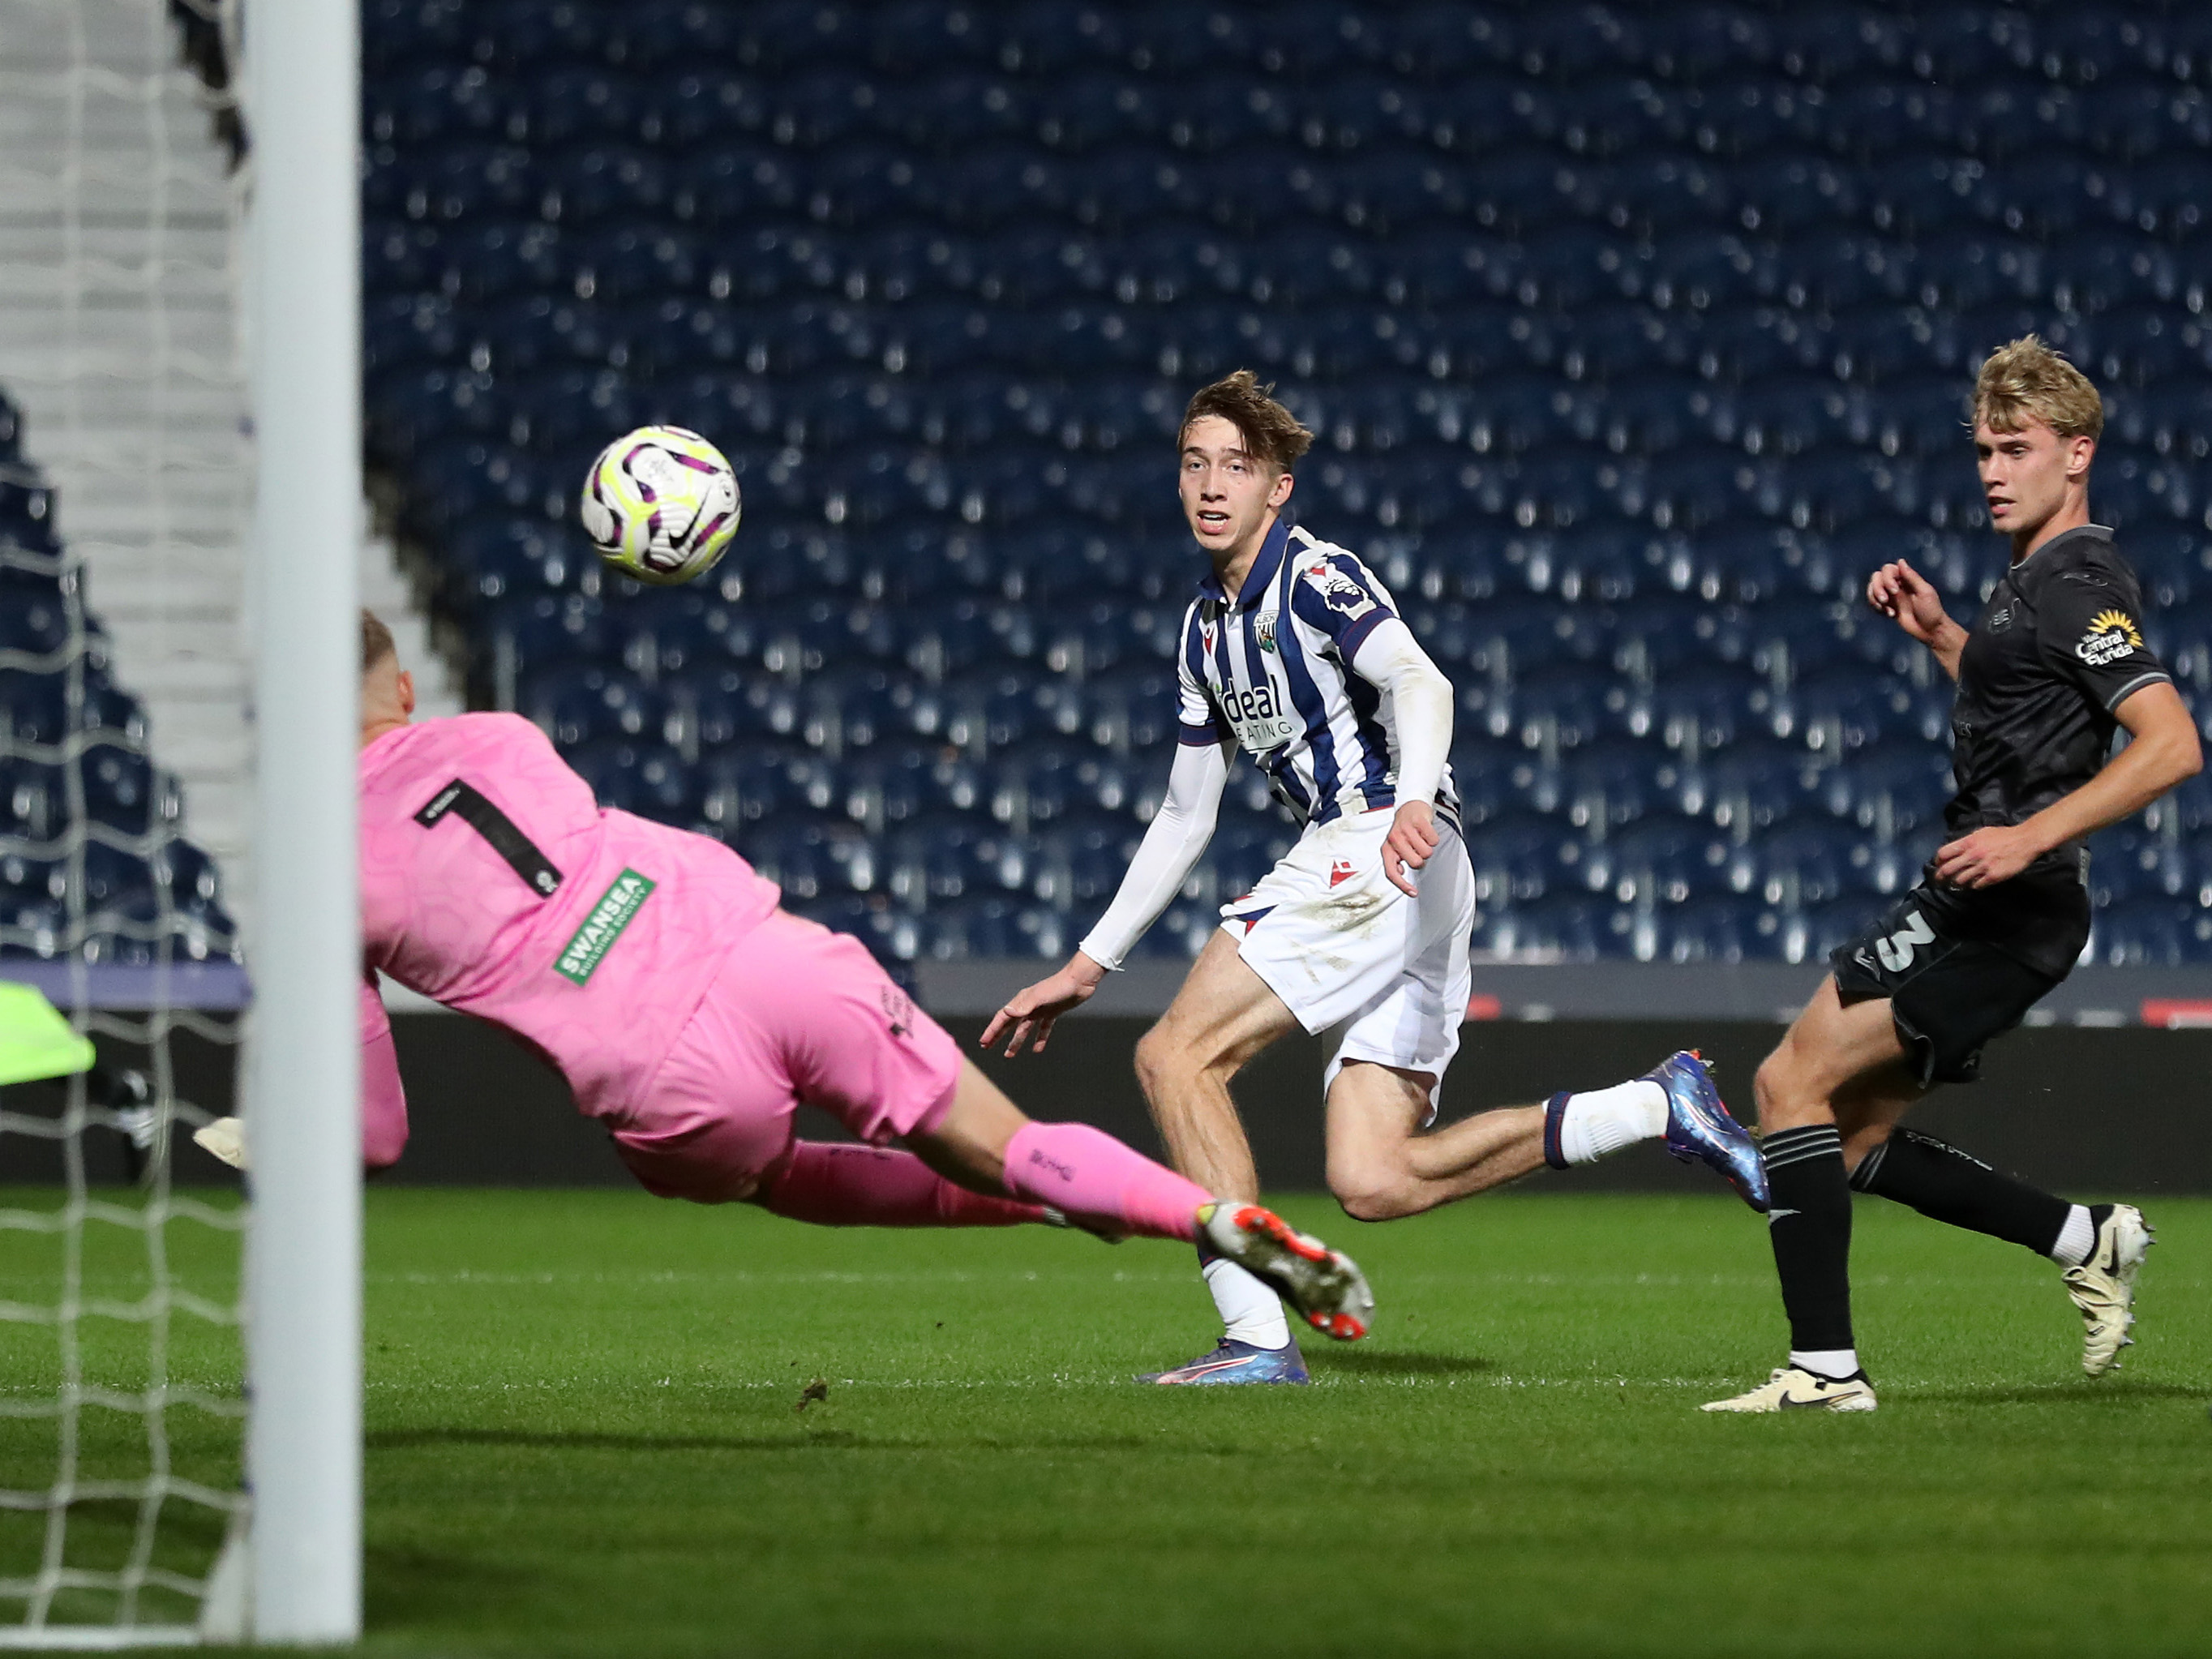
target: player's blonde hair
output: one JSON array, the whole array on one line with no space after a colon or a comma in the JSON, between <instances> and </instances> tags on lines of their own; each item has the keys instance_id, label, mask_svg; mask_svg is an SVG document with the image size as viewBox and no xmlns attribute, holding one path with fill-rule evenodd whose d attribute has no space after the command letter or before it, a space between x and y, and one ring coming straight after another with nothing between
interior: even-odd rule
<instances>
[{"instance_id":1,"label":"player's blonde hair","mask_svg":"<svg viewBox=\"0 0 2212 1659\"><path fill-rule=\"evenodd\" d=\"M396 642L389 629L371 611L365 608L361 611L362 673L365 677L386 658L396 655Z\"/></svg>"},{"instance_id":2,"label":"player's blonde hair","mask_svg":"<svg viewBox=\"0 0 2212 1659\"><path fill-rule=\"evenodd\" d=\"M1217 416L1236 427L1243 438L1246 453L1281 472L1290 472L1310 447L1314 436L1285 406L1272 397L1273 385L1261 386L1254 371L1241 369L1200 389L1191 399L1178 433L1178 448L1182 447L1191 426L1202 418Z\"/></svg>"},{"instance_id":3,"label":"player's blonde hair","mask_svg":"<svg viewBox=\"0 0 2212 1659\"><path fill-rule=\"evenodd\" d=\"M2083 373L2033 332L1997 349L1984 362L1976 379L1972 424L2004 433L2020 432L2030 420L2040 421L2062 438L2100 437L2105 414L2100 392Z\"/></svg>"}]
</instances>

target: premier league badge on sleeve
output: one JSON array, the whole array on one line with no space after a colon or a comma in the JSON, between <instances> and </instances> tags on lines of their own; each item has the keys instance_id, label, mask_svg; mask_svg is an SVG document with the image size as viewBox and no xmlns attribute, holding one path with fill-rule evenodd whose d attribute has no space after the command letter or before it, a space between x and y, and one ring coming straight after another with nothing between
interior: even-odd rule
<instances>
[{"instance_id":1,"label":"premier league badge on sleeve","mask_svg":"<svg viewBox=\"0 0 2212 1659\"><path fill-rule=\"evenodd\" d=\"M1304 574L1307 579L1319 592L1325 605L1353 621L1376 608L1376 600L1364 586L1346 572L1325 561L1310 566Z\"/></svg>"},{"instance_id":2,"label":"premier league badge on sleeve","mask_svg":"<svg viewBox=\"0 0 2212 1659\"><path fill-rule=\"evenodd\" d=\"M2143 645L2142 638L2135 621L2124 611L2108 608L2092 618L2085 633L2074 649L2077 658L2092 667L2103 667L2122 659Z\"/></svg>"}]
</instances>

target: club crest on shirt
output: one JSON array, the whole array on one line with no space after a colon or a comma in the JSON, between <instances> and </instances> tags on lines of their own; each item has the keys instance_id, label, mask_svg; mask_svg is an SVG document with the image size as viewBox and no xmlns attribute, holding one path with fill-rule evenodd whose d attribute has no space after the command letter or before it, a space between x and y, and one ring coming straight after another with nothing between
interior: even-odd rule
<instances>
[{"instance_id":1,"label":"club crest on shirt","mask_svg":"<svg viewBox=\"0 0 2212 1659\"><path fill-rule=\"evenodd\" d=\"M1276 635L1278 616L1277 611L1270 611L1260 614L1255 622L1255 635L1260 649L1263 652L1273 653L1277 651Z\"/></svg>"},{"instance_id":2,"label":"club crest on shirt","mask_svg":"<svg viewBox=\"0 0 2212 1659\"><path fill-rule=\"evenodd\" d=\"M1352 577L1323 561L1309 567L1304 574L1320 594L1325 605L1343 614L1349 620L1353 620L1376 609L1376 602L1366 588Z\"/></svg>"},{"instance_id":3,"label":"club crest on shirt","mask_svg":"<svg viewBox=\"0 0 2212 1659\"><path fill-rule=\"evenodd\" d=\"M1993 634L2003 632L2009 628L2013 620L2013 615L2010 606L2006 606L1997 610L1990 616L1988 624L1990 631Z\"/></svg>"},{"instance_id":4,"label":"club crest on shirt","mask_svg":"<svg viewBox=\"0 0 2212 1659\"><path fill-rule=\"evenodd\" d=\"M2109 608L2092 618L2085 633L2074 649L2077 657L2090 666L2105 666L2124 658L2143 645L2142 635L2134 620L2124 611Z\"/></svg>"}]
</instances>

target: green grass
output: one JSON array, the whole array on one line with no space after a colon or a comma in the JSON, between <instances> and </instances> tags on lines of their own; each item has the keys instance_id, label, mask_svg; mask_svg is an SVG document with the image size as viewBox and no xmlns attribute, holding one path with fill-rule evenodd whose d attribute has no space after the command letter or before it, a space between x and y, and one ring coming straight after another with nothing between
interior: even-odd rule
<instances>
[{"instance_id":1,"label":"green grass","mask_svg":"<svg viewBox=\"0 0 2212 1659\"><path fill-rule=\"evenodd\" d=\"M2120 1376L2091 1385L2078 1374L2078 1326L2047 1263L1869 1201L1858 1209L1859 1330L1883 1403L1872 1418L1710 1419L1696 1404L1763 1377L1784 1345L1762 1227L1732 1201L1509 1195L1388 1227L1357 1228L1312 1200L1285 1207L1362 1256L1382 1304L1376 1337L1312 1354L1310 1390L1142 1390L1127 1374L1207 1346L1211 1312L1182 1250L1029 1230L963 1235L829 1231L625 1194L386 1190L370 1197L368 1407L369 1650L384 1654L945 1654L1386 1653L2004 1656L2212 1652L2212 1202L2163 1200L2144 1287L2142 1340ZM41 1385L38 1359L12 1333L0 1349L0 1383L16 1397ZM20 1424L0 1421L3 1483L44 1480ZM185 1343L179 1366L219 1380L228 1352L214 1333ZM802 1386L820 1377L828 1400L798 1411ZM11 1264L2 1296L33 1288ZM22 1570L14 1534L0 1574Z\"/></svg>"}]
</instances>

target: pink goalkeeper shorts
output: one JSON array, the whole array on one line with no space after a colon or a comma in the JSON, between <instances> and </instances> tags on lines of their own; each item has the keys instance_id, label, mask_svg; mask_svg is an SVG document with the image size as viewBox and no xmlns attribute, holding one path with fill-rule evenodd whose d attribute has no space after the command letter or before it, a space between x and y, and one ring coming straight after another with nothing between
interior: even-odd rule
<instances>
[{"instance_id":1,"label":"pink goalkeeper shorts","mask_svg":"<svg viewBox=\"0 0 2212 1659\"><path fill-rule=\"evenodd\" d=\"M950 1108L962 1064L955 1039L917 1008L858 940L779 910L757 927L732 953L646 1091L613 1135L623 1159L648 1192L712 1204L745 1198L793 1139L794 1108L803 1103L825 1109L859 1138L877 1146L934 1127Z\"/></svg>"}]
</instances>

